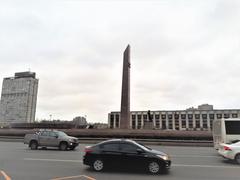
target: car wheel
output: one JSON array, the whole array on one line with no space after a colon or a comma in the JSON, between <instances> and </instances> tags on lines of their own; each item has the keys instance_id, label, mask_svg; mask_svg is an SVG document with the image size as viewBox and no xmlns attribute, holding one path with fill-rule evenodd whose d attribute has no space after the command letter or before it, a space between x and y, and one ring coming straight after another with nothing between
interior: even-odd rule
<instances>
[{"instance_id":1,"label":"car wheel","mask_svg":"<svg viewBox=\"0 0 240 180\"><path fill-rule=\"evenodd\" d=\"M240 164L240 154L237 154L235 157L235 161L239 164Z\"/></svg>"},{"instance_id":2,"label":"car wheel","mask_svg":"<svg viewBox=\"0 0 240 180\"><path fill-rule=\"evenodd\" d=\"M156 174L160 172L160 168L161 168L159 163L155 161L152 161L148 163L148 171L152 174Z\"/></svg>"},{"instance_id":3,"label":"car wheel","mask_svg":"<svg viewBox=\"0 0 240 180\"><path fill-rule=\"evenodd\" d=\"M98 159L94 161L93 164L93 169L96 171L102 171L104 167L104 164L102 160Z\"/></svg>"},{"instance_id":4,"label":"car wheel","mask_svg":"<svg viewBox=\"0 0 240 180\"><path fill-rule=\"evenodd\" d=\"M61 142L59 146L59 149L63 151L66 151L68 147L67 143L65 142Z\"/></svg>"},{"instance_id":5,"label":"car wheel","mask_svg":"<svg viewBox=\"0 0 240 180\"><path fill-rule=\"evenodd\" d=\"M36 150L38 147L38 143L36 141L32 141L30 144L31 151L32 150Z\"/></svg>"}]
</instances>

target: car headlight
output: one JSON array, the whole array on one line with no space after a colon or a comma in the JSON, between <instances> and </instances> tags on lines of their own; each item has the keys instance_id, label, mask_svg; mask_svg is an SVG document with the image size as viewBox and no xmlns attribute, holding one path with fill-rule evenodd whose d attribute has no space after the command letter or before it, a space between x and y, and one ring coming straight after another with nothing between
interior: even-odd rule
<instances>
[{"instance_id":1,"label":"car headlight","mask_svg":"<svg viewBox=\"0 0 240 180\"><path fill-rule=\"evenodd\" d=\"M69 142L74 142L74 139L69 139Z\"/></svg>"},{"instance_id":2,"label":"car headlight","mask_svg":"<svg viewBox=\"0 0 240 180\"><path fill-rule=\"evenodd\" d=\"M164 160L170 160L170 157L167 155L158 155L156 156Z\"/></svg>"}]
</instances>

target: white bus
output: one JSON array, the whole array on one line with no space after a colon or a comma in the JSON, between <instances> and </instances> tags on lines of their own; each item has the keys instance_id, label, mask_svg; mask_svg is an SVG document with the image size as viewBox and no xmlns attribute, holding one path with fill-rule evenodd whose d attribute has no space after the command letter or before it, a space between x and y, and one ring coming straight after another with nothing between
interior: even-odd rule
<instances>
[{"instance_id":1,"label":"white bus","mask_svg":"<svg viewBox=\"0 0 240 180\"><path fill-rule=\"evenodd\" d=\"M240 119L236 118L230 118L228 119L224 119L214 120L213 123L213 131L212 129L213 136L214 148L217 149L219 148L219 144L222 143L230 144L235 142L240 141Z\"/></svg>"}]
</instances>

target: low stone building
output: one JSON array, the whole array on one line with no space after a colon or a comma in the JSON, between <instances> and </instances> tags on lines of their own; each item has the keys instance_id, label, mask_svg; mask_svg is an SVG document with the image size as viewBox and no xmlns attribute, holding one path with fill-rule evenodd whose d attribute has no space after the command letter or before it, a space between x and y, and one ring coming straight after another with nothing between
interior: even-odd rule
<instances>
[{"instance_id":1,"label":"low stone building","mask_svg":"<svg viewBox=\"0 0 240 180\"><path fill-rule=\"evenodd\" d=\"M210 131L212 127L213 120L217 119L226 118L236 118L240 117L240 109L214 109L212 105L204 104L197 107L199 108L189 108L185 110L170 110L148 111L131 111L131 118L129 124L131 129L147 129L152 128L150 129L171 130L201 130ZM108 128L119 128L120 122L120 112L111 112L108 116Z\"/></svg>"}]
</instances>

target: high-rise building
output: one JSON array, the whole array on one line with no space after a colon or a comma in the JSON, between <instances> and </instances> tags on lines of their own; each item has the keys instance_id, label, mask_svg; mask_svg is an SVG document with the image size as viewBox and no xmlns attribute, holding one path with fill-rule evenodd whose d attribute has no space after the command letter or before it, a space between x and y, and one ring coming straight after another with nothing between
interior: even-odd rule
<instances>
[{"instance_id":1,"label":"high-rise building","mask_svg":"<svg viewBox=\"0 0 240 180\"><path fill-rule=\"evenodd\" d=\"M36 74L33 72L18 72L20 73L15 73L15 77L8 77L3 79L2 90L0 105L0 123L8 123L6 124L21 122L25 122L29 123L35 121L35 117L37 97L38 85L38 79L36 79Z\"/></svg>"}]
</instances>

